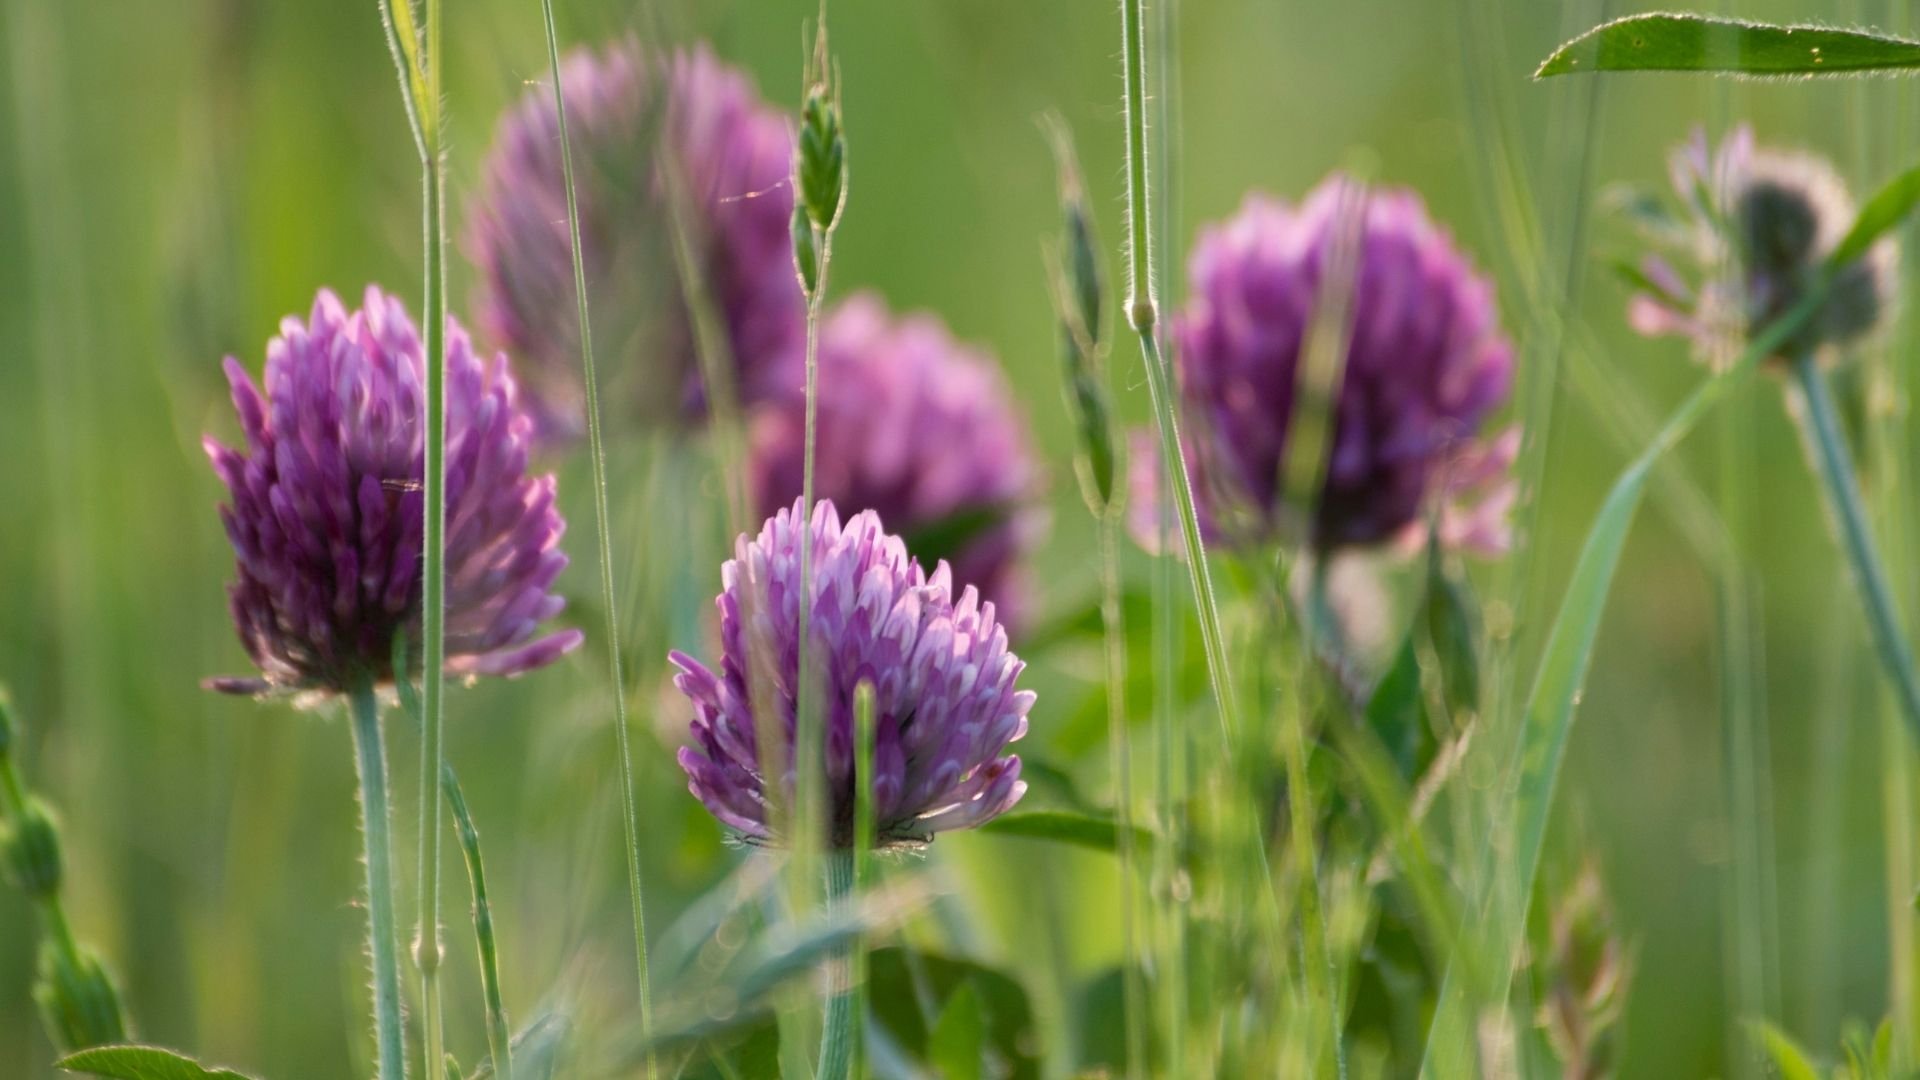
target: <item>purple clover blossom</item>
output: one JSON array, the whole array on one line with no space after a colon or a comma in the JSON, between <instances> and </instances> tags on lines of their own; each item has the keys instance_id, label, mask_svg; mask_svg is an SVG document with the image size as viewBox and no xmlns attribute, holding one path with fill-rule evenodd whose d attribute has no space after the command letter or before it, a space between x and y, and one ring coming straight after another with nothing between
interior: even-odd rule
<instances>
[{"instance_id":1,"label":"purple clover blossom","mask_svg":"<svg viewBox=\"0 0 1920 1080\"><path fill-rule=\"evenodd\" d=\"M1249 195L1235 218L1200 232L1189 266L1192 299L1172 320L1176 367L1186 420L1184 449L1206 536L1230 544L1255 544L1304 530L1316 550L1418 541L1431 518L1447 545L1490 555L1506 550L1517 430L1484 439L1481 431L1510 394L1514 350L1499 326L1492 285L1457 251L1449 235L1430 220L1418 195L1404 188L1364 191L1335 174L1295 206L1258 194ZM1285 459L1303 350L1326 304L1322 288L1340 246L1352 244L1347 353L1324 480L1311 526L1302 530L1282 494ZM1133 447L1134 531L1144 540L1157 534L1158 455L1150 436Z\"/></svg>"},{"instance_id":2,"label":"purple clover blossom","mask_svg":"<svg viewBox=\"0 0 1920 1080\"><path fill-rule=\"evenodd\" d=\"M203 444L232 501L220 513L238 560L229 602L241 641L264 678L212 680L212 688L244 693L278 690L343 692L362 679L389 679L395 633L418 641L422 585L424 440L424 360L420 339L401 302L369 286L361 310L349 312L331 291L320 291L307 321L289 316L268 345L263 392L233 357L223 363L244 437L243 448L229 448L209 436ZM578 629L539 635L539 624L559 613L565 602L549 590L568 560L558 548L565 524L555 504L554 477L526 475L532 421L520 410L504 354L485 364L458 323L448 317L446 362L447 672L458 675L517 675L550 663L582 641Z\"/></svg>"},{"instance_id":3,"label":"purple clover blossom","mask_svg":"<svg viewBox=\"0 0 1920 1080\"><path fill-rule=\"evenodd\" d=\"M1669 173L1681 212L1678 218L1652 214L1646 230L1649 241L1700 273L1700 283L1692 286L1666 253L1648 254L1640 264L1642 288L1628 302L1629 325L1645 336L1685 336L1704 359L1731 360L1742 340L1795 306L1854 221L1856 208L1846 185L1830 162L1816 155L1758 146L1749 127L1741 125L1713 149L1700 129L1670 154ZM1821 307L1779 351L1785 357L1856 342L1880 325L1893 302L1897 250L1892 239L1883 239L1837 274Z\"/></svg>"},{"instance_id":4,"label":"purple clover blossom","mask_svg":"<svg viewBox=\"0 0 1920 1080\"><path fill-rule=\"evenodd\" d=\"M817 495L849 510L874 510L888 529L903 537L917 559L949 562L957 585L972 586L999 606L1003 623L1016 627L1024 595L1019 561L1045 528L1045 513L1032 502L1039 478L1026 426L993 357L956 341L937 317L922 313L895 319L876 296L859 293L835 307L821 329L815 482ZM804 394L795 391L754 411L750 419L750 478L757 507L769 516L801 494L804 441Z\"/></svg>"},{"instance_id":5,"label":"purple clover blossom","mask_svg":"<svg viewBox=\"0 0 1920 1080\"><path fill-rule=\"evenodd\" d=\"M604 394L624 403L644 421L669 422L699 419L707 407L672 233L675 210L681 210L709 302L725 331L737 399L749 403L799 380L805 304L793 269L789 228L791 136L786 116L763 105L747 77L719 62L705 47L658 58L628 39L598 51L574 50L562 64L561 86L574 153L582 247ZM579 341L566 196L557 121L550 87L531 88L500 122L469 217L466 245L479 271L478 324L492 339L521 360L543 437L568 438L584 430Z\"/></svg>"},{"instance_id":6,"label":"purple clover blossom","mask_svg":"<svg viewBox=\"0 0 1920 1080\"><path fill-rule=\"evenodd\" d=\"M951 572L943 562L929 576L870 510L855 515L843 525L832 503L822 501L806 524L813 536L813 590L807 621L823 699L829 842L836 850L852 847L855 800L854 694L862 680L876 687L875 742L871 789L879 840L883 844L924 841L936 833L979 825L1007 810L1025 794L1018 757L1001 753L1025 734L1035 695L1013 687L1025 664L1009 651L993 605L968 586L954 599ZM692 791L718 819L754 842L777 842L772 806L790 804L794 781L795 702L798 668L799 552L803 512L798 500L769 518L757 538L740 537L722 570L721 619L722 659L718 673L685 654L674 652L675 684L694 704L693 743L678 754ZM765 729L778 732L782 745L767 748L766 763L781 772L777 791L768 791L756 718L759 707L775 710Z\"/></svg>"}]
</instances>

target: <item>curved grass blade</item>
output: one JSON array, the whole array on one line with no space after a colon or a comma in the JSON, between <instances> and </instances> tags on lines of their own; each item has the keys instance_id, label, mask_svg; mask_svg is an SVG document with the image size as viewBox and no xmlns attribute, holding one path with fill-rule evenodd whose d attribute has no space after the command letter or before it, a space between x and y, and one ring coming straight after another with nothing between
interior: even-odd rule
<instances>
[{"instance_id":1,"label":"curved grass blade","mask_svg":"<svg viewBox=\"0 0 1920 1080\"><path fill-rule=\"evenodd\" d=\"M1509 975L1525 928L1527 908L1538 869L1560 768L1607 598L1634 517L1655 465L1688 433L1708 409L1770 356L1817 310L1827 291L1824 278L1798 304L1756 337L1733 365L1702 382L1669 417L1654 439L1617 479L1587 536L1555 619L1522 718L1522 727L1509 768L1514 792L1510 816L1500 829L1496 847L1513 855L1506 871L1490 885L1491 895L1484 898L1468 946L1493 984L1475 989L1452 968L1444 982L1422 1072L1427 1077L1465 1075L1473 1052L1474 1000L1484 994L1503 1004Z\"/></svg>"},{"instance_id":2,"label":"curved grass blade","mask_svg":"<svg viewBox=\"0 0 1920 1080\"><path fill-rule=\"evenodd\" d=\"M1825 76L1920 68L1920 42L1863 31L1807 25L1779 25L1683 13L1651 13L1628 16L1599 26L1561 46L1537 68L1535 78L1599 71L1663 71L1706 72L1744 76Z\"/></svg>"},{"instance_id":3,"label":"curved grass blade","mask_svg":"<svg viewBox=\"0 0 1920 1080\"><path fill-rule=\"evenodd\" d=\"M979 827L977 831L1008 836L1045 840L1074 845L1113 854L1118 850L1120 830L1114 819L1106 814L1089 814L1052 810L1004 814ZM1146 828L1133 826L1128 836L1136 846L1154 843L1154 834Z\"/></svg>"}]
</instances>

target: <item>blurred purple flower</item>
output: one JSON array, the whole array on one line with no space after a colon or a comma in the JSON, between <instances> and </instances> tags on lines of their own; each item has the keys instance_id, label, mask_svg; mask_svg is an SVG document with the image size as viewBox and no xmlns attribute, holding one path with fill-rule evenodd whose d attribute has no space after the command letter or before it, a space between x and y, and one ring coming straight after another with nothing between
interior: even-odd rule
<instances>
[{"instance_id":1,"label":"blurred purple flower","mask_svg":"<svg viewBox=\"0 0 1920 1080\"><path fill-rule=\"evenodd\" d=\"M1025 426L998 366L988 354L955 341L937 317L923 313L895 319L876 296L861 293L846 300L827 316L821 331L816 458L816 496L853 511L874 510L889 530L904 538L916 559L950 562L957 585L974 587L998 605L1004 623L1015 629L1025 605L1019 561L1045 528L1045 512L1033 503L1038 473ZM756 409L750 419L750 475L757 508L769 516L801 494L804 441L804 394L796 391Z\"/></svg>"},{"instance_id":2,"label":"blurred purple flower","mask_svg":"<svg viewBox=\"0 0 1920 1080\"><path fill-rule=\"evenodd\" d=\"M1433 514L1446 544L1490 554L1506 550L1517 431L1483 440L1482 428L1510 394L1513 348L1499 327L1492 288L1428 217L1418 194L1400 189L1365 191L1336 174L1322 183L1297 207L1253 193L1229 222L1201 231L1189 266L1192 298L1171 325L1185 420L1184 447L1206 534L1216 541L1245 545L1304 530L1316 550L1417 540ZM1327 302L1322 292L1339 259L1349 265L1348 344L1323 484L1310 528L1302 530L1282 494L1285 460L1303 351ZM1134 530L1144 539L1158 535L1158 452L1149 438L1133 448Z\"/></svg>"},{"instance_id":3,"label":"blurred purple flower","mask_svg":"<svg viewBox=\"0 0 1920 1080\"><path fill-rule=\"evenodd\" d=\"M1018 756L1001 756L1008 744L1024 736L1034 693L1013 688L1024 665L1009 649L993 605L968 586L955 601L947 564L927 575L871 511L856 514L843 526L831 502L820 502L807 525L813 536L813 587L807 622L824 710L825 756L830 818L827 835L835 850L854 844L855 787L854 694L863 679L876 687L875 746L871 788L880 843L926 841L935 833L979 825L1007 810L1025 794ZM694 703L693 744L678 754L692 791L718 819L753 841L776 841L771 806L790 804L794 775L795 702L798 669L800 502L768 519L757 539L741 536L722 572L721 616L722 660L718 673L685 654L672 652L676 686ZM768 764L780 770L779 789L770 793L764 774L755 707L776 711L765 723L783 742L768 749Z\"/></svg>"},{"instance_id":4,"label":"blurred purple flower","mask_svg":"<svg viewBox=\"0 0 1920 1080\"><path fill-rule=\"evenodd\" d=\"M563 63L561 83L574 155L582 245L603 394L646 422L698 419L706 402L672 233L676 198L709 305L725 330L738 399L749 402L798 380L805 307L793 267L789 232L791 135L785 116L762 105L747 77L717 61L704 46L659 59L628 39L598 51L574 50ZM530 89L500 122L469 217L466 245L479 271L478 322L489 337L520 359L544 437L568 437L583 430L579 336L561 150L551 88Z\"/></svg>"},{"instance_id":5,"label":"blurred purple flower","mask_svg":"<svg viewBox=\"0 0 1920 1080\"><path fill-rule=\"evenodd\" d=\"M1628 321L1635 330L1647 336L1677 335L1688 338L1702 357L1719 362L1731 361L1745 338L1793 307L1854 222L1856 210L1847 186L1829 161L1815 155L1757 146L1750 128L1742 124L1713 149L1700 129L1670 154L1669 174L1681 211L1676 218L1644 199L1637 215L1649 242L1666 253L1649 253L1640 264L1639 288L1628 302ZM1837 275L1818 311L1779 351L1790 356L1858 340L1879 326L1893 302L1896 246L1886 238ZM1700 273L1700 283L1691 286L1668 254Z\"/></svg>"},{"instance_id":6,"label":"blurred purple flower","mask_svg":"<svg viewBox=\"0 0 1920 1080\"><path fill-rule=\"evenodd\" d=\"M244 448L232 449L208 436L203 444L232 501L220 513L237 557L237 580L229 587L230 606L241 640L265 679L213 679L215 689L247 693L271 690L342 692L361 679L390 679L394 634L418 642L423 549L424 363L420 338L400 301L369 286L361 310L348 312L331 291L320 291L307 322L289 316L268 345L263 394L235 358L223 362L244 436ZM552 476L529 477L526 472L531 421L519 410L505 355L485 365L451 316L447 324L447 672L462 675L517 675L549 663L582 641L577 629L538 636L539 624L559 613L564 601L549 590L567 561L557 546L564 530Z\"/></svg>"}]
</instances>

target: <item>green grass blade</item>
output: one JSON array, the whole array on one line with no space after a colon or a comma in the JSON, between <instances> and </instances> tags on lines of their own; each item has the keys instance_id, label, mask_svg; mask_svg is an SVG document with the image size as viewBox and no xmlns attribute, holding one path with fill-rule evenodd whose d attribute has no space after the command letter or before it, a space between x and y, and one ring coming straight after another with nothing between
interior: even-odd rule
<instances>
[{"instance_id":1,"label":"green grass blade","mask_svg":"<svg viewBox=\"0 0 1920 1080\"><path fill-rule=\"evenodd\" d=\"M1113 854L1119 850L1120 828L1110 816L1049 810L1005 814L981 826L979 832L1064 843ZM1131 829L1130 839L1133 844L1143 846L1154 842L1152 831L1136 826Z\"/></svg>"},{"instance_id":2,"label":"green grass blade","mask_svg":"<svg viewBox=\"0 0 1920 1080\"><path fill-rule=\"evenodd\" d=\"M1840 75L1920 67L1920 42L1866 32L1809 25L1778 25L1682 13L1651 13L1630 16L1600 25L1559 47L1535 71L1535 78L1598 71L1661 71L1706 72L1747 76Z\"/></svg>"},{"instance_id":3,"label":"green grass blade","mask_svg":"<svg viewBox=\"0 0 1920 1080\"><path fill-rule=\"evenodd\" d=\"M621 783L623 824L636 960L641 1038L645 1040L652 1024L652 1001L639 842L637 800L630 747L626 696L612 560L612 537L606 473L606 458L598 398L597 375L591 341L589 308L574 171L561 78L561 68L552 0L543 0L542 9L567 202L567 217L579 328L597 538L598 578L604 609L619 772ZM645 1074L656 1076L656 1062L648 1055Z\"/></svg>"},{"instance_id":4,"label":"green grass blade","mask_svg":"<svg viewBox=\"0 0 1920 1080\"><path fill-rule=\"evenodd\" d=\"M1614 484L1586 538L1554 622L1522 718L1522 726L1509 769L1514 791L1508 821L1495 840L1496 847L1510 856L1498 879L1491 879L1468 943L1492 984L1475 993L1455 971L1448 974L1431 1031L1423 1074L1430 1077L1463 1075L1472 1054L1474 999L1484 992L1497 1004L1504 1004L1507 976L1518 952L1566 745L1609 591L1633 519L1654 468L1712 406L1794 333L1825 299L1824 281L1752 342L1733 365L1703 381L1671 415L1656 436Z\"/></svg>"}]
</instances>

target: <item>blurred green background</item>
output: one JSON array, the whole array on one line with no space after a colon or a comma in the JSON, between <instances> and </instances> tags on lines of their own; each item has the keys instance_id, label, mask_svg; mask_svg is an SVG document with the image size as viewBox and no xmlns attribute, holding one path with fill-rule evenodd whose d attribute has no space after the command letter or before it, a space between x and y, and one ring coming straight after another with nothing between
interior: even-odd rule
<instances>
[{"instance_id":1,"label":"blurred green background","mask_svg":"<svg viewBox=\"0 0 1920 1080\"><path fill-rule=\"evenodd\" d=\"M375 281L418 303L419 177L375 5L265 0L4 0L0 151L0 670L27 725L25 767L64 817L73 917L118 969L142 1035L275 1078L346 1076L367 1060L352 761L339 719L203 693L201 676L244 671L222 592L232 567L199 437L234 431L218 361L231 353L256 371L275 324L328 285L348 295ZM1576 356L1617 373L1628 397L1658 409L1698 376L1677 344L1634 339L1602 259L1632 253L1630 233L1594 207L1611 180L1664 184L1666 149L1698 124L1750 118L1762 138L1822 150L1864 189L1912 159L1914 83L1732 84L1663 76L1531 85L1530 66L1560 40L1616 11L1597 3L1193 0L1181 6L1171 236L1229 214L1250 187L1296 197L1334 167L1417 189L1501 286L1502 308L1530 371ZM834 0L833 45L844 75L854 177L832 287L877 289L898 309L928 308L998 355L1019 393L1051 472L1052 532L1038 559L1043 611L1082 609L1093 593L1094 535L1073 486L1040 243L1057 225L1052 167L1035 116L1057 108L1073 126L1109 247L1120 239L1119 30L1115 5L1071 0ZM1615 594L1570 753L1558 828L1597 849L1637 956L1623 1076L1708 1076L1726 1068L1725 873L1729 843L1710 578L1658 507L1643 515ZM1737 406L1756 447L1761 513L1747 544L1762 578L1783 1023L1812 1047L1831 1047L1843 1018L1884 1012L1889 952L1881 816L1882 728L1857 619L1775 388L1763 380ZM605 669L591 647L550 671L452 695L448 742L487 842L510 1006L520 1021L557 1002L602 1034L630 1025L633 986ZM655 933L735 861L670 760L685 715L658 677L668 645L696 646L724 552L710 477L661 465L627 436L615 458L616 549L639 670L636 755ZM972 932L964 947L1021 975L1043 1013L1058 1007L1057 971L1088 979L1116 959L1112 861L995 837L943 837L928 856ZM797 101L809 0L630 3L561 2L563 40L706 38L779 104ZM452 119L451 220L457 230L498 110L547 73L534 0L450 0L446 81ZM1600 495L1625 458L1573 381L1558 376L1533 576L1495 625L1512 625L1521 673ZM1042 693L1023 752L1068 769L1096 794L1108 788L1091 651L1042 656L1027 678ZM32 910L0 890L0 1077L48 1077L51 1052L29 1003ZM458 868L449 861L450 1043L471 1061L484 1045ZM591 505L578 463L560 463L575 595L591 595ZM1741 13L1903 26L1909 8L1875 4L1741 5ZM394 738L401 852L412 852L412 740ZM1146 415L1137 353L1118 348L1113 370L1126 415ZM1571 271L1576 327L1559 349L1550 302ZM1711 424L1680 459L1708 481L1716 472ZM467 265L451 263L456 312L472 291ZM1543 259L1515 244L1514 221L1538 231ZM597 608L582 603L567 616L594 632ZM1163 295L1179 298L1178 256Z\"/></svg>"}]
</instances>

